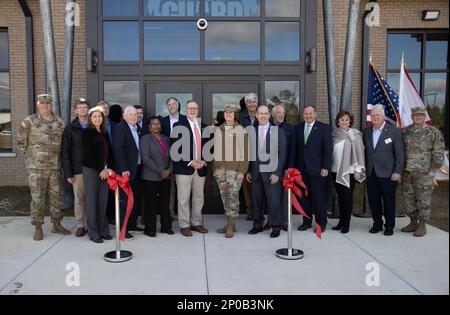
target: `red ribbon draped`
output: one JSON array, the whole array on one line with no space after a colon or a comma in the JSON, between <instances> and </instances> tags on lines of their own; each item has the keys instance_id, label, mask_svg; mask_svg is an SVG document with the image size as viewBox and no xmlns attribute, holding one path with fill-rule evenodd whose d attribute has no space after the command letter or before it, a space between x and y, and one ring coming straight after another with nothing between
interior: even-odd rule
<instances>
[{"instance_id":1,"label":"red ribbon draped","mask_svg":"<svg viewBox=\"0 0 450 315\"><path fill-rule=\"evenodd\" d=\"M288 174L283 179L283 185L287 192L290 188L293 192L292 197L292 204L298 213L304 217L308 219L312 220L304 211L296 197L303 198L303 195L308 196L308 190L305 184L302 179L302 176L299 170L294 168L288 168ZM320 225L316 223L316 235L320 240L322 232ZM296 185L299 185L305 191L304 192Z\"/></svg>"},{"instance_id":2,"label":"red ribbon draped","mask_svg":"<svg viewBox=\"0 0 450 315\"><path fill-rule=\"evenodd\" d=\"M124 192L127 196L127 206L126 213L120 234L119 238L122 242L125 238L126 228L129 218L131 214L134 202L134 197L129 181L129 175L119 176L113 171L111 171L109 176L107 179L107 183L110 189L114 191L120 187ZM120 224L120 222L116 222L116 224Z\"/></svg>"}]
</instances>

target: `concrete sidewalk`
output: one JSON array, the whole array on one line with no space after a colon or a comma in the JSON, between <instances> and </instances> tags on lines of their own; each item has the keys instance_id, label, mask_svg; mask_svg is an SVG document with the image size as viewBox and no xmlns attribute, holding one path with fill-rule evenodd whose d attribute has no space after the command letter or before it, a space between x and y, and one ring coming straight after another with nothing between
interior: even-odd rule
<instances>
[{"instance_id":1,"label":"concrete sidewalk","mask_svg":"<svg viewBox=\"0 0 450 315\"><path fill-rule=\"evenodd\" d=\"M150 238L143 234L135 234L136 240L123 242L123 249L131 250L135 256L131 261L120 264L107 263L103 259L103 254L114 249L115 241L107 241L102 244L95 244L86 237L80 239L73 235L63 236L52 234L48 217L44 226L45 239L39 243L32 240L33 230L28 217L0 217L0 294L156 294L179 295L237 295L370 294L449 294L449 234L428 225L429 234L424 238L415 238L410 234L401 233L399 229L408 223L408 219L398 219L395 236L390 237L368 234L372 219L352 218L351 232L346 235L328 229L320 241L312 231L294 233L294 245L305 252L305 257L297 261L286 261L278 259L274 254L275 250L286 246L286 232L277 239L270 239L268 231L251 237L247 233L252 224L241 217L237 225L238 231L234 239L226 239L214 231L225 223L225 217L220 215L205 215L202 220L211 233L204 235L195 233L193 238L182 237L174 225L175 236L159 234L157 238ZM70 287L66 285L67 270L66 265L71 262L78 263L80 270L80 287ZM378 263L380 272L380 286L370 287L366 285L366 278L370 271L366 271L366 265L372 262ZM75 220L67 217L62 224L75 230ZM296 229L301 219L295 215L294 220ZM337 221L331 220L330 227L335 225Z\"/></svg>"}]
</instances>

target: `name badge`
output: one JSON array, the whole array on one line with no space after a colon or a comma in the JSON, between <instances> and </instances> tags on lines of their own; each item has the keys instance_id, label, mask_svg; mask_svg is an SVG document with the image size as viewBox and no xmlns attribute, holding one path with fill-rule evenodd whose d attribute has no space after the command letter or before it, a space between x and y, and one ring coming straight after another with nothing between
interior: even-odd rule
<instances>
[{"instance_id":1,"label":"name badge","mask_svg":"<svg viewBox=\"0 0 450 315\"><path fill-rule=\"evenodd\" d=\"M393 139L389 138L385 140L385 143L388 144L392 142L392 140Z\"/></svg>"}]
</instances>

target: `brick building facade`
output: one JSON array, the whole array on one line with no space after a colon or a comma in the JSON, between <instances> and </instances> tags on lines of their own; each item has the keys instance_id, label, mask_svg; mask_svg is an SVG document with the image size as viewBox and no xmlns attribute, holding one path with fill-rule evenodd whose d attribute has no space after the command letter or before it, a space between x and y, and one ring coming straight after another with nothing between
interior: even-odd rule
<instances>
[{"instance_id":1,"label":"brick building facade","mask_svg":"<svg viewBox=\"0 0 450 315\"><path fill-rule=\"evenodd\" d=\"M25 18L18 0L1 0L0 5L0 30L7 33L9 60L9 91L11 114L12 149L0 151L0 186L26 185L26 180L23 155L19 151L16 144L17 131L20 121L29 114L27 73L28 69ZM431 30L448 31L449 23L449 8L448 1L428 0L378 0L381 14L380 18L381 26L369 28L369 50L373 56L373 60L383 77L387 77L387 51L388 33L392 30L418 31ZM86 66L86 18L93 15L86 11L86 0L77 0L80 10L80 26L75 27L74 65L72 99L93 94L88 91L88 84ZM323 28L322 1L318 0L316 6L316 32L315 36L317 51L317 65L315 91L309 99L315 99L321 120L328 121L328 107L324 33ZM344 58L349 0L333 0L333 9L336 74L338 101L340 96ZM27 1L33 17L34 89L34 95L46 92L44 53L43 55L43 38L40 20L39 0ZM364 0L361 5L358 23L354 67L351 111L355 114L355 125L359 128L361 121L361 101L362 86L365 81L362 77L363 55L363 14L368 1ZM62 86L65 8L66 0L52 0L52 9L59 82L60 90ZM423 21L422 12L430 9L436 9L440 11L439 19L435 21ZM94 103L98 100L89 98L90 103ZM300 106L308 101L302 100Z\"/></svg>"}]
</instances>

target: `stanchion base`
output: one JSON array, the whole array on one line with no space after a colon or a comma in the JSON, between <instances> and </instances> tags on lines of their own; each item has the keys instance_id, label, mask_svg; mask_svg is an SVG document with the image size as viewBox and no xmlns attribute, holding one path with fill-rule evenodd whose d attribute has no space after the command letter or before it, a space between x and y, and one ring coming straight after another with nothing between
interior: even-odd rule
<instances>
[{"instance_id":1,"label":"stanchion base","mask_svg":"<svg viewBox=\"0 0 450 315\"><path fill-rule=\"evenodd\" d=\"M304 256L304 252L298 249L292 249L292 254L290 257L288 254L288 248L284 248L276 251L276 256L279 258L287 260L295 260L302 259Z\"/></svg>"},{"instance_id":2,"label":"stanchion base","mask_svg":"<svg viewBox=\"0 0 450 315\"><path fill-rule=\"evenodd\" d=\"M133 258L133 253L129 251L123 250L121 250L120 253L120 258L116 258L118 257L116 255L117 251L113 251L109 252L104 255L104 259L108 262L114 263L118 263L125 262Z\"/></svg>"}]
</instances>

